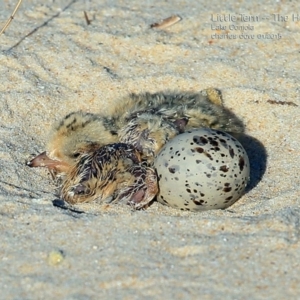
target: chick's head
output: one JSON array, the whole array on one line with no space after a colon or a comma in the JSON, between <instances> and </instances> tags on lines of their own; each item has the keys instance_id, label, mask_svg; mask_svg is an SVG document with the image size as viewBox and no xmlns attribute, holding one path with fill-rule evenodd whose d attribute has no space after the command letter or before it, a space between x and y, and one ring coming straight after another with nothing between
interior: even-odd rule
<instances>
[{"instance_id":1,"label":"chick's head","mask_svg":"<svg viewBox=\"0 0 300 300\"><path fill-rule=\"evenodd\" d=\"M46 149L46 152L39 155L27 164L32 167L43 166L54 170L59 173L64 173L68 171L70 167L74 165L79 157L84 153L89 153L94 151L103 145L117 141L117 135L112 128L107 128L107 127L102 116L78 111L80 112L74 112L68 115L54 125L49 137Z\"/></svg>"}]
</instances>

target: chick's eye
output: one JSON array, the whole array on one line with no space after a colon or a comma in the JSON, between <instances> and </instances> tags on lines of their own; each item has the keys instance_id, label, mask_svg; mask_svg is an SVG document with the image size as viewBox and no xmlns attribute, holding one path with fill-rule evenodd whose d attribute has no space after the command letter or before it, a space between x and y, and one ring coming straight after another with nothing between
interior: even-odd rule
<instances>
[{"instance_id":1,"label":"chick's eye","mask_svg":"<svg viewBox=\"0 0 300 300\"><path fill-rule=\"evenodd\" d=\"M80 153L74 153L70 156L73 158L78 158L80 155Z\"/></svg>"}]
</instances>

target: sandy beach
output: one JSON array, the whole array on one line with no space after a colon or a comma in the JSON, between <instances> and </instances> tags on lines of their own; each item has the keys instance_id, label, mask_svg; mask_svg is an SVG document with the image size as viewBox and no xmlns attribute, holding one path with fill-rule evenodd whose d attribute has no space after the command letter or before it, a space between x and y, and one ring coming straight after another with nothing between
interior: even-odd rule
<instances>
[{"instance_id":1,"label":"sandy beach","mask_svg":"<svg viewBox=\"0 0 300 300\"><path fill-rule=\"evenodd\" d=\"M1 112L0 127L0 241L0 279L1 299L255 299L300 299L299 263L300 259L300 178L299 174L300 124L299 80L300 76L300 13L297 1L260 2L228 1L223 5L217 0L207 1L48 1L24 0L11 25L0 38L0 108ZM29 168L24 164L30 157L44 151L51 125L70 112L80 110L91 112L109 111L122 97L131 92L184 91L196 92L210 87L221 89L225 106L243 119L247 129L243 143L249 155L251 167L251 180L245 195L230 208L197 213L181 211L155 203L143 211L132 211L128 206L87 204L75 206L80 213L55 207L56 188L47 170ZM2 25L12 12L17 1L0 0L0 19ZM173 15L178 15L183 19L172 26L162 29L149 26Z\"/></svg>"}]
</instances>

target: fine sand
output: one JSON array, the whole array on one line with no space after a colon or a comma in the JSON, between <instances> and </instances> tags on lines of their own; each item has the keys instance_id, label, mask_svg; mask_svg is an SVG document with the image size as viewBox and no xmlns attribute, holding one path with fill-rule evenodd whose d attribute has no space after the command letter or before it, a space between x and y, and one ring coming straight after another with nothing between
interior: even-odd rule
<instances>
[{"instance_id":1,"label":"fine sand","mask_svg":"<svg viewBox=\"0 0 300 300\"><path fill-rule=\"evenodd\" d=\"M48 1L24 0L11 25L0 38L0 111L0 167L0 299L300 299L299 263L300 259L300 182L299 169L300 103L299 99L300 55L300 14L298 1L272 1L262 4L258 1L191 1ZM121 97L131 92L174 90L183 91L199 91L209 87L216 87L222 91L225 105L245 121L248 136L243 140L251 162L251 181L246 194L229 209L198 213L184 212L155 203L145 211L132 211L126 206L77 205L76 209L86 213L66 210L53 206L56 188L46 170L28 168L24 163L32 155L44 151L48 133L52 123L70 112L82 109L91 112L109 111ZM0 17L2 25L13 10L17 0L0 0ZM150 28L150 25L175 14L182 16L181 21L165 29ZM84 10L92 24L87 25ZM230 22L223 22L224 17L229 18Z\"/></svg>"}]
</instances>

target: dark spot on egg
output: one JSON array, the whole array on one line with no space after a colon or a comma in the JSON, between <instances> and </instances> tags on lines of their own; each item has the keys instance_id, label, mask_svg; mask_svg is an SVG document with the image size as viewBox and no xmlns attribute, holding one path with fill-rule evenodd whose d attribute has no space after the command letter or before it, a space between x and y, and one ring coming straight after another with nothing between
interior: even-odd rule
<instances>
[{"instance_id":1,"label":"dark spot on egg","mask_svg":"<svg viewBox=\"0 0 300 300\"><path fill-rule=\"evenodd\" d=\"M215 132L218 134L226 137L227 136L226 133L222 132L223 131L216 130Z\"/></svg>"},{"instance_id":2,"label":"dark spot on egg","mask_svg":"<svg viewBox=\"0 0 300 300\"><path fill-rule=\"evenodd\" d=\"M232 158L233 158L235 154L233 149L230 145L229 147L229 153L231 157Z\"/></svg>"},{"instance_id":3,"label":"dark spot on egg","mask_svg":"<svg viewBox=\"0 0 300 300\"><path fill-rule=\"evenodd\" d=\"M201 136L193 136L193 139L194 143L198 144L199 145L204 145L208 143L208 141L205 137Z\"/></svg>"},{"instance_id":4,"label":"dark spot on egg","mask_svg":"<svg viewBox=\"0 0 300 300\"><path fill-rule=\"evenodd\" d=\"M197 164L202 163L200 162L202 161L197 159L196 162Z\"/></svg>"},{"instance_id":5,"label":"dark spot on egg","mask_svg":"<svg viewBox=\"0 0 300 300\"><path fill-rule=\"evenodd\" d=\"M222 166L218 169L223 172L228 172L229 168L225 165Z\"/></svg>"},{"instance_id":6,"label":"dark spot on egg","mask_svg":"<svg viewBox=\"0 0 300 300\"><path fill-rule=\"evenodd\" d=\"M188 188L185 190L189 193L191 193L191 190Z\"/></svg>"},{"instance_id":7,"label":"dark spot on egg","mask_svg":"<svg viewBox=\"0 0 300 300\"><path fill-rule=\"evenodd\" d=\"M177 170L173 167L169 167L168 169L170 173L174 174L176 171Z\"/></svg>"},{"instance_id":8,"label":"dark spot on egg","mask_svg":"<svg viewBox=\"0 0 300 300\"><path fill-rule=\"evenodd\" d=\"M214 140L210 140L210 144L213 146L217 147L218 146L218 142Z\"/></svg>"},{"instance_id":9,"label":"dark spot on egg","mask_svg":"<svg viewBox=\"0 0 300 300\"><path fill-rule=\"evenodd\" d=\"M205 155L211 160L213 160L212 156L207 152L204 152Z\"/></svg>"},{"instance_id":10,"label":"dark spot on egg","mask_svg":"<svg viewBox=\"0 0 300 300\"><path fill-rule=\"evenodd\" d=\"M203 153L204 151L204 149L200 147L196 147L195 150L199 153Z\"/></svg>"},{"instance_id":11,"label":"dark spot on egg","mask_svg":"<svg viewBox=\"0 0 300 300\"><path fill-rule=\"evenodd\" d=\"M239 162L239 166L241 172L244 168L245 162L245 161L243 157L241 156L240 155Z\"/></svg>"},{"instance_id":12,"label":"dark spot on egg","mask_svg":"<svg viewBox=\"0 0 300 300\"><path fill-rule=\"evenodd\" d=\"M222 191L227 192L229 192L233 189L230 187L226 187L222 189L224 190Z\"/></svg>"},{"instance_id":13,"label":"dark spot on egg","mask_svg":"<svg viewBox=\"0 0 300 300\"><path fill-rule=\"evenodd\" d=\"M197 205L203 205L204 204L204 200L195 200L194 198L193 202Z\"/></svg>"},{"instance_id":14,"label":"dark spot on egg","mask_svg":"<svg viewBox=\"0 0 300 300\"><path fill-rule=\"evenodd\" d=\"M224 202L225 203L231 202L229 201L234 197L231 196L229 197L227 197Z\"/></svg>"}]
</instances>

